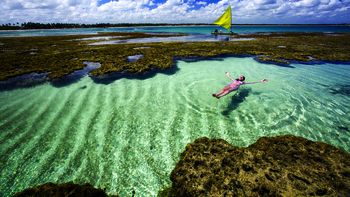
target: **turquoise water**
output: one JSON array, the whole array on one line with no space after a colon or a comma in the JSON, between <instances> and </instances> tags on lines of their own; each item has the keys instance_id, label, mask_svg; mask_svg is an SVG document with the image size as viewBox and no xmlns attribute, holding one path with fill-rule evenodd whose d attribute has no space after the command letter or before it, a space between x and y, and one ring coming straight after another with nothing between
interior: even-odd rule
<instances>
[{"instance_id":1,"label":"turquoise water","mask_svg":"<svg viewBox=\"0 0 350 197\"><path fill-rule=\"evenodd\" d=\"M94 83L88 76L78 82L58 89L48 83L31 88L0 91L0 186L1 196L7 196L28 187L47 182L62 182L73 181L79 183L88 182L99 188L106 188L107 193L130 197L134 189L137 196L156 196L159 190L170 185L169 175L187 144L200 137L221 138L236 146L247 146L253 143L261 136L273 136L287 134L305 137L312 140L322 141L350 151L350 65L332 64L311 65L293 64L294 68L279 67L275 65L258 63L252 58L226 58L221 60L199 61L190 63L179 61L177 65L179 69L174 75L158 74L152 78L143 80L121 79L107 85ZM246 85L239 90L237 94L231 94L218 100L210 96L229 82L223 72L230 71L234 77L243 73L248 81L255 81L265 78L271 80L265 84Z\"/></svg>"},{"instance_id":2,"label":"turquoise water","mask_svg":"<svg viewBox=\"0 0 350 197\"><path fill-rule=\"evenodd\" d=\"M0 37L11 36L48 36L63 35L86 34L95 34L98 32L146 32L150 33L154 32L158 33L160 32L177 33L200 34L209 34L216 28L226 32L223 28L216 26L159 26L157 27L135 27L113 28L90 28L68 29L62 29L40 30L28 30L6 31L0 31ZM350 26L337 26L331 25L327 26L325 25L321 26L313 25L284 26L278 25L232 25L232 31L236 33L243 34L262 32L268 33L271 32L313 32L336 33L343 33L350 32Z\"/></svg>"}]
</instances>

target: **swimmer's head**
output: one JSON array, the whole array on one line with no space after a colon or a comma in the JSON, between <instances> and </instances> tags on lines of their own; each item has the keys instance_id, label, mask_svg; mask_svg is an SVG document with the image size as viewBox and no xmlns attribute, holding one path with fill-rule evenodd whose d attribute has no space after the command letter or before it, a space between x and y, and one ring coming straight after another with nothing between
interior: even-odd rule
<instances>
[{"instance_id":1,"label":"swimmer's head","mask_svg":"<svg viewBox=\"0 0 350 197\"><path fill-rule=\"evenodd\" d=\"M246 78L242 75L240 75L238 79L238 80L243 82L245 79Z\"/></svg>"}]
</instances>

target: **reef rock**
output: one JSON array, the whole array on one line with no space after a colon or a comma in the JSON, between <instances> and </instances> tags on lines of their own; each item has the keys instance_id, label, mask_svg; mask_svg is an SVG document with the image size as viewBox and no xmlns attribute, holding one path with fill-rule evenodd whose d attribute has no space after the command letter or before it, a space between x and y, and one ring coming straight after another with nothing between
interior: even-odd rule
<instances>
[{"instance_id":1,"label":"reef rock","mask_svg":"<svg viewBox=\"0 0 350 197\"><path fill-rule=\"evenodd\" d=\"M81 196L82 197L104 197L109 196L101 189L97 189L92 186L93 185L88 184L80 185L69 182L70 183L58 184L50 183L46 183L42 185L27 189L14 195L15 197L44 196L68 196L73 197L71 196L77 197Z\"/></svg>"},{"instance_id":2,"label":"reef rock","mask_svg":"<svg viewBox=\"0 0 350 197\"><path fill-rule=\"evenodd\" d=\"M281 136L279 137L262 137L254 144L246 148L235 147L223 140L217 139L200 138L187 146L175 168L171 174L172 188L166 192L172 196L350 196L350 154L332 146L321 142L313 142L300 137L288 136Z\"/></svg>"}]
</instances>

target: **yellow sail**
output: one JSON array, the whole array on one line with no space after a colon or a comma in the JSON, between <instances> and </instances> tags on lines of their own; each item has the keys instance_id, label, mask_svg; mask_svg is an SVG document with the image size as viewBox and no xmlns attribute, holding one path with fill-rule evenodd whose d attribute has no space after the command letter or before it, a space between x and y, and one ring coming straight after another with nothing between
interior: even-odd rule
<instances>
[{"instance_id":1,"label":"yellow sail","mask_svg":"<svg viewBox=\"0 0 350 197\"><path fill-rule=\"evenodd\" d=\"M221 17L217 19L214 23L215 24L216 24L225 28L230 31L231 27L232 20L231 7L232 6L229 6Z\"/></svg>"}]
</instances>

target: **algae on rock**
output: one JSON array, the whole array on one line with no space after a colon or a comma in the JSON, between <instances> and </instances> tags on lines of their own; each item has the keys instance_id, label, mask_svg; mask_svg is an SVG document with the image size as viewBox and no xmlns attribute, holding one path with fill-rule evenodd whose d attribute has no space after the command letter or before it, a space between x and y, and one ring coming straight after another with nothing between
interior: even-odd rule
<instances>
[{"instance_id":1,"label":"algae on rock","mask_svg":"<svg viewBox=\"0 0 350 197\"><path fill-rule=\"evenodd\" d=\"M289 64L290 60L294 60L306 62L315 60L330 61L350 61L350 34L343 34L331 35L319 33L274 33L267 35L256 34L250 35L238 35L237 38L255 38L252 40L223 42L184 42L117 44L113 45L87 45L95 41L92 39L82 39L105 36L110 36L114 39L124 39L154 37L167 37L175 35L156 35L141 33L102 33L95 35L79 35L61 36L0 38L0 76L0 80L29 73L48 73L50 79L58 78L84 68L83 61L97 62L101 63L101 67L93 71L91 75L98 76L115 72L119 73L138 74L147 72L156 69L163 70L171 68L174 64L175 58L201 57L212 57L220 55L258 55L258 61L271 62L279 64ZM136 55L136 54L143 55L143 58L135 62L128 62L126 57ZM184 34L177 34L174 36L181 36Z\"/></svg>"},{"instance_id":2,"label":"algae on rock","mask_svg":"<svg viewBox=\"0 0 350 197\"><path fill-rule=\"evenodd\" d=\"M240 148L232 146L223 140L217 139L200 138L187 146L175 168L171 174L172 188L162 192L163 195L174 196L350 196L350 155L345 152L330 145L320 142L313 142L300 137L288 136L282 136L280 137L265 137L261 138L254 144L246 148Z\"/></svg>"}]
</instances>

